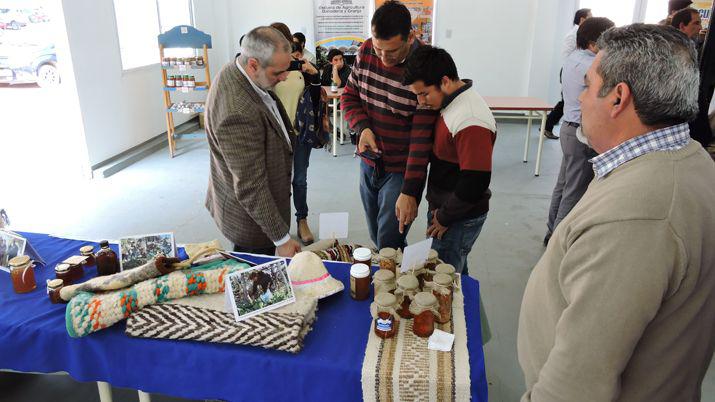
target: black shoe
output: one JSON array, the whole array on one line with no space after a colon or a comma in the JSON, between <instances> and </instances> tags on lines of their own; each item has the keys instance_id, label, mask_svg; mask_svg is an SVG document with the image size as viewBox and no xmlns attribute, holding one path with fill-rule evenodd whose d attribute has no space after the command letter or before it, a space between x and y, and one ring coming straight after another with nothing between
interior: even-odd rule
<instances>
[{"instance_id":1,"label":"black shoe","mask_svg":"<svg viewBox=\"0 0 715 402\"><path fill-rule=\"evenodd\" d=\"M544 133L544 137L548 138L549 139L556 140L554 139L559 139L559 136L558 136L554 134L549 130L545 130Z\"/></svg>"},{"instance_id":2,"label":"black shoe","mask_svg":"<svg viewBox=\"0 0 715 402\"><path fill-rule=\"evenodd\" d=\"M551 234L547 234L544 238L543 242L543 246L546 247L547 247L551 237Z\"/></svg>"}]
</instances>

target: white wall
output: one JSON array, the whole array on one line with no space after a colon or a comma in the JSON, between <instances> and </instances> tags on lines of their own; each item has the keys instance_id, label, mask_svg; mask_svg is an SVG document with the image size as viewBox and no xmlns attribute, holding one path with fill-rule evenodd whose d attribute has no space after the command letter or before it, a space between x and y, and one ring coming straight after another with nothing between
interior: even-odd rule
<instances>
[{"instance_id":1,"label":"white wall","mask_svg":"<svg viewBox=\"0 0 715 402\"><path fill-rule=\"evenodd\" d=\"M127 71L122 71L122 66L112 0L63 0L63 8L76 85L81 110L90 166L99 163L166 131L160 68L158 64ZM212 35L215 49L210 51L211 69L215 72L227 59L225 21L218 25L224 32L214 35L217 15L225 15L225 1L195 0L196 27ZM189 116L175 115L176 125L186 121ZM214 7L219 6L218 12Z\"/></svg>"}]
</instances>

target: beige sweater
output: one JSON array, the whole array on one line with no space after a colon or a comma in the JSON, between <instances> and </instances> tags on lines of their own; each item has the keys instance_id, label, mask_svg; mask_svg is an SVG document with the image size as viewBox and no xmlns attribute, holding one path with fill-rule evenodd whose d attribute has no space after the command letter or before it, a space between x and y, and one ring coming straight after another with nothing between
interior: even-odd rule
<instances>
[{"instance_id":1,"label":"beige sweater","mask_svg":"<svg viewBox=\"0 0 715 402\"><path fill-rule=\"evenodd\" d=\"M557 228L544 254L534 269L526 287L519 320L518 347L519 362L525 374L527 391L521 401L698 401L703 378L713 354L715 343L715 164L698 143L693 142L679 151L653 153L639 157L619 167L601 180L594 180L581 200Z\"/></svg>"}]
</instances>

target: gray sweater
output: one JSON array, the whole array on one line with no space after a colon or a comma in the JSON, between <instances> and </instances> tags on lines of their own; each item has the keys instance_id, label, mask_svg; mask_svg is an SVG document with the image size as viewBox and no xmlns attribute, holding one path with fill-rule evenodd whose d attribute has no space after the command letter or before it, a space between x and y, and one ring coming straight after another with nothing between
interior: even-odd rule
<instances>
[{"instance_id":1,"label":"gray sweater","mask_svg":"<svg viewBox=\"0 0 715 402\"><path fill-rule=\"evenodd\" d=\"M713 354L715 343L715 163L697 142L693 141L678 151L651 153L627 162L602 179L593 181L582 199L557 228L544 254L534 269L526 287L519 320L518 357L525 376L527 391L521 401L698 401L703 378Z\"/></svg>"}]
</instances>

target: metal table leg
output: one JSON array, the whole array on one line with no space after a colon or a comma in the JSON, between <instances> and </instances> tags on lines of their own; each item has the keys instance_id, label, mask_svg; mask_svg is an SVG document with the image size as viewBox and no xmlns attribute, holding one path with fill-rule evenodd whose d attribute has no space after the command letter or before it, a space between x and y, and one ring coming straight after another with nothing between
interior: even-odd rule
<instances>
[{"instance_id":1,"label":"metal table leg","mask_svg":"<svg viewBox=\"0 0 715 402\"><path fill-rule=\"evenodd\" d=\"M146 393L140 390L138 390L139 402L151 402L151 397L149 393Z\"/></svg>"},{"instance_id":2,"label":"metal table leg","mask_svg":"<svg viewBox=\"0 0 715 402\"><path fill-rule=\"evenodd\" d=\"M337 157L337 139L338 109L337 111L338 105L338 100L337 98L333 98L332 105L333 103L333 126L332 151L333 157Z\"/></svg>"},{"instance_id":3,"label":"metal table leg","mask_svg":"<svg viewBox=\"0 0 715 402\"><path fill-rule=\"evenodd\" d=\"M540 167L542 152L544 137L547 114L545 110L541 112L542 117L541 122L541 126L539 136L539 143L538 147L536 164L535 171L534 175L538 177L540 173Z\"/></svg>"},{"instance_id":4,"label":"metal table leg","mask_svg":"<svg viewBox=\"0 0 715 402\"><path fill-rule=\"evenodd\" d=\"M533 117L532 111L528 111L528 117L527 130L525 139L525 143L523 161L525 163L527 162L528 156L530 137L532 126L532 115Z\"/></svg>"},{"instance_id":5,"label":"metal table leg","mask_svg":"<svg viewBox=\"0 0 715 402\"><path fill-rule=\"evenodd\" d=\"M112 402L112 391L110 383L98 381L97 383L99 394L100 402Z\"/></svg>"}]
</instances>

